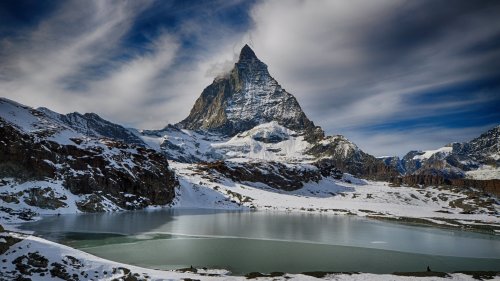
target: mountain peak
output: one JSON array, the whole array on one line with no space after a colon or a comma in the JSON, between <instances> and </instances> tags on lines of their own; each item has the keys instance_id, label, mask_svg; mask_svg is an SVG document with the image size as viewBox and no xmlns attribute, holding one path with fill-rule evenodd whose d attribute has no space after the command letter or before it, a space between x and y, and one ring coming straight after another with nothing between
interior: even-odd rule
<instances>
[{"instance_id":1,"label":"mountain peak","mask_svg":"<svg viewBox=\"0 0 500 281\"><path fill-rule=\"evenodd\" d=\"M212 84L205 88L193 107L188 117L178 124L181 128L207 130L232 136L250 129L258 125L274 121L288 129L298 132L311 132L315 135L322 135L322 130L317 128L306 116L294 96L284 90L270 74L266 64L258 59L253 50L246 44L241 50L239 60L228 75L215 80Z\"/></svg>"},{"instance_id":2,"label":"mountain peak","mask_svg":"<svg viewBox=\"0 0 500 281\"><path fill-rule=\"evenodd\" d=\"M240 52L239 61L245 60L258 59L253 50L246 44L245 44L243 48L242 48Z\"/></svg>"}]
</instances>

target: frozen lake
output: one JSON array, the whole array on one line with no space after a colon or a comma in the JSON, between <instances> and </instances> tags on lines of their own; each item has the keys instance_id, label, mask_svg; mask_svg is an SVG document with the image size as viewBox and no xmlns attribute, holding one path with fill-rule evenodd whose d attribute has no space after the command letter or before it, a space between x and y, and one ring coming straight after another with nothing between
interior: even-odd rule
<instances>
[{"instance_id":1,"label":"frozen lake","mask_svg":"<svg viewBox=\"0 0 500 281\"><path fill-rule=\"evenodd\" d=\"M265 272L280 271L294 273L309 271L356 271L378 273L391 273L397 271L425 271L427 266L436 271L483 270L498 270L500 266L500 236L453 230L414 226L365 219L357 217L296 213L268 212L233 212L209 210L165 209L161 210L102 214L67 215L47 217L38 222L23 224L22 228L32 230L42 237L74 247L106 259L150 268L167 269L181 268L190 266L228 269L237 275L254 271Z\"/></svg>"}]
</instances>

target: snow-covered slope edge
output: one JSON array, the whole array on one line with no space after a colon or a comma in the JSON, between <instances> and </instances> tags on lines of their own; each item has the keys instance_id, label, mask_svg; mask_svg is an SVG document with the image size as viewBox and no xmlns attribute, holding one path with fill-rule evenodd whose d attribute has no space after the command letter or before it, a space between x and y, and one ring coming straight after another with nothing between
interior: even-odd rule
<instances>
[{"instance_id":1,"label":"snow-covered slope edge","mask_svg":"<svg viewBox=\"0 0 500 281\"><path fill-rule=\"evenodd\" d=\"M138 132L138 136L142 138L144 142L165 154L169 160L186 163L215 162L220 161L243 162L278 162L286 164L304 164L305 166L316 163L330 162L330 168L353 174L358 177L387 181L398 176L398 172L374 157L365 153L354 144L341 135L323 137L320 141L311 142L302 132L289 129L275 121L266 122L230 137L201 130L189 130L170 125L160 131L146 131Z\"/></svg>"}]
</instances>

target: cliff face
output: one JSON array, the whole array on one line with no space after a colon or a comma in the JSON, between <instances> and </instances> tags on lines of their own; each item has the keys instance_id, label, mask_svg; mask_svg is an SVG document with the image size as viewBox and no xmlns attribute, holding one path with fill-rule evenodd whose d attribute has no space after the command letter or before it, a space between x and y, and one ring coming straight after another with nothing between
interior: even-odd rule
<instances>
[{"instance_id":1,"label":"cliff face","mask_svg":"<svg viewBox=\"0 0 500 281\"><path fill-rule=\"evenodd\" d=\"M104 211L110 208L133 209L140 209L150 205L164 205L170 203L174 198L177 181L173 172L169 170L167 160L161 153L136 145L112 139L94 138L81 134L69 127L65 126L42 112L3 99L0 103L3 112L0 118L0 178L3 184L12 188L0 190L0 198L9 203L21 202L29 207L54 210L59 209L63 212L74 207L81 211L92 212Z\"/></svg>"},{"instance_id":2,"label":"cliff face","mask_svg":"<svg viewBox=\"0 0 500 281\"><path fill-rule=\"evenodd\" d=\"M290 129L302 132L313 132L316 128L314 123L307 118L294 96L284 90L273 77L269 74L267 65L260 61L251 48L245 45L241 51L238 61L230 72L226 76L217 78L202 93L195 103L188 117L181 121L178 125L184 128L194 130L201 129L225 134L231 136L250 129L260 124L276 121L281 125Z\"/></svg>"},{"instance_id":3,"label":"cliff face","mask_svg":"<svg viewBox=\"0 0 500 281\"><path fill-rule=\"evenodd\" d=\"M327 158L332 165L338 169L358 177L375 180L388 180L399 175L396 169L371 155L364 152L343 136L335 136L331 137L327 137L321 141L314 144L308 152L309 153L321 159Z\"/></svg>"}]
</instances>

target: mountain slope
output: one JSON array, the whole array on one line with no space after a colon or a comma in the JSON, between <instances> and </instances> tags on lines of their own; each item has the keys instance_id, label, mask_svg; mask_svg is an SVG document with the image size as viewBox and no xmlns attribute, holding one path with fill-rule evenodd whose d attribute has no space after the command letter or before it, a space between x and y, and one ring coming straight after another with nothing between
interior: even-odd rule
<instances>
[{"instance_id":1,"label":"mountain slope","mask_svg":"<svg viewBox=\"0 0 500 281\"><path fill-rule=\"evenodd\" d=\"M226 76L216 78L212 84L205 88L195 103L188 117L179 123L180 127L193 130L203 129L231 136L250 129L260 124L276 121L281 125L293 130L301 132L309 131L313 132L316 128L313 122L307 118L294 96L284 90L273 77L269 74L267 65L260 61L247 44L242 49L238 61L230 72Z\"/></svg>"},{"instance_id":2,"label":"mountain slope","mask_svg":"<svg viewBox=\"0 0 500 281\"><path fill-rule=\"evenodd\" d=\"M332 169L336 168L360 177L387 180L398 175L397 171L386 165L380 160L364 152L343 136L325 136L323 130L307 118L294 96L284 90L274 78L270 75L266 64L259 60L249 46L245 45L242 49L238 61L226 76L216 78L213 83L203 90L187 118L175 125L170 125L159 131L143 131L141 137L147 143L163 151L169 159L188 163L220 161L252 161L292 163L302 163L306 164L321 161L323 166L327 163Z\"/></svg>"},{"instance_id":3,"label":"mountain slope","mask_svg":"<svg viewBox=\"0 0 500 281\"><path fill-rule=\"evenodd\" d=\"M174 188L177 184L174 173L169 170L166 158L154 150L112 139L86 135L66 125L58 119L41 111L4 99L0 99L0 183L3 187L0 192L2 203L0 215L7 219L23 218L27 220L38 213L55 213L94 212L124 209L139 209L151 205L164 205L170 203L174 196ZM11 214L4 217L2 213Z\"/></svg>"}]
</instances>

